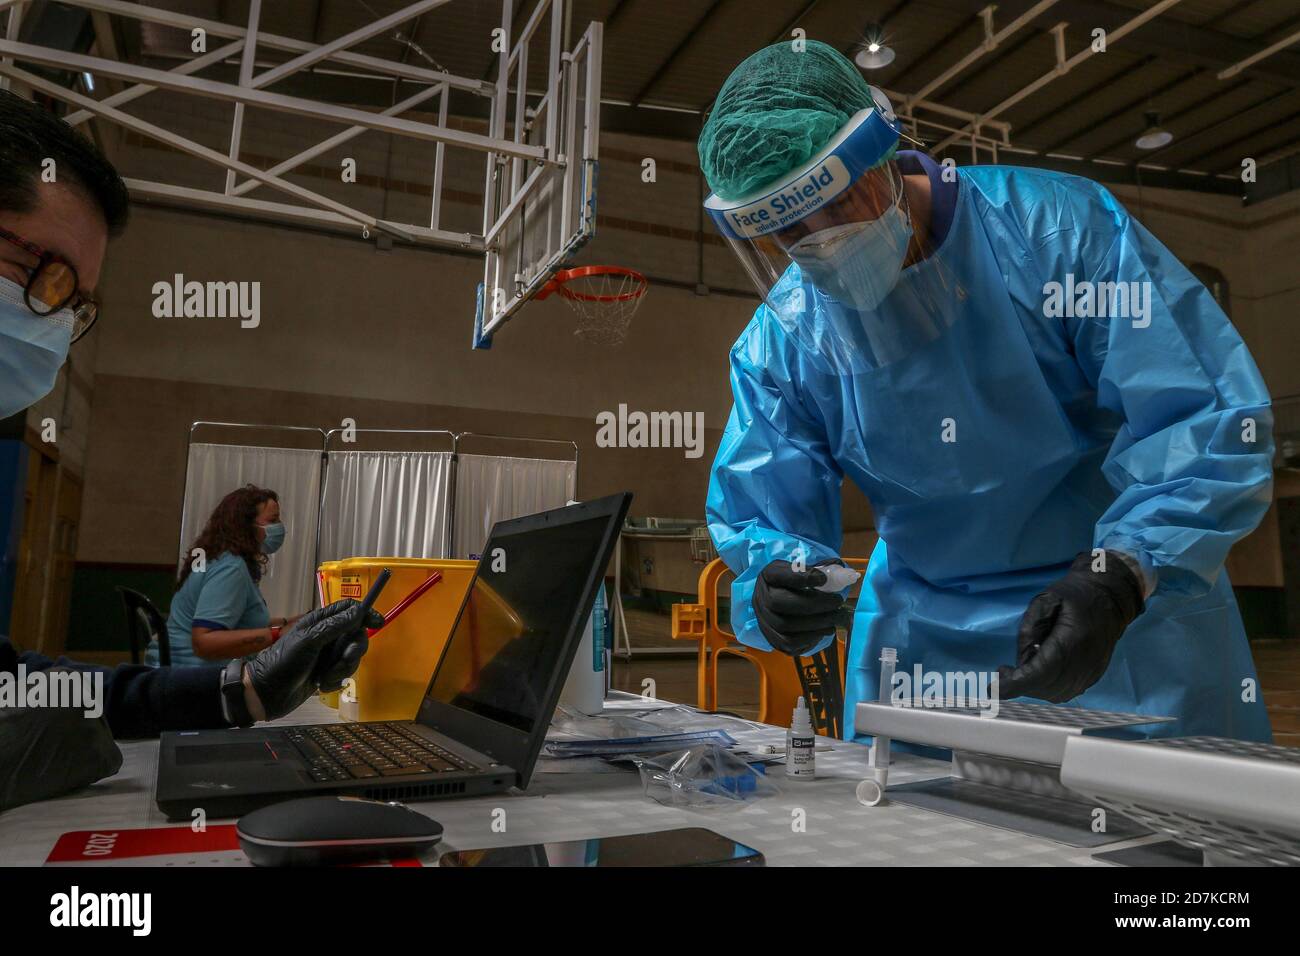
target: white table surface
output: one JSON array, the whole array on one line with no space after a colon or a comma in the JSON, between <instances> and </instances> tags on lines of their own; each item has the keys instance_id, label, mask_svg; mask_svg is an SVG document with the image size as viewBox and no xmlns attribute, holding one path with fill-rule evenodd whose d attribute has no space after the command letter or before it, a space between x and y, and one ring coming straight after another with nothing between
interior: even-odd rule
<instances>
[{"instance_id":1,"label":"white table surface","mask_svg":"<svg viewBox=\"0 0 1300 956\"><path fill-rule=\"evenodd\" d=\"M787 781L779 764L768 769L782 793L733 808L698 810L665 807L644 796L637 773L535 773L527 790L481 797L412 803L446 828L438 851L580 839L688 827L707 827L762 851L770 865L1085 865L1109 865L1092 859L1090 851L893 802L868 809L855 800L855 786L866 776L867 746L827 740L834 750L817 753L817 780L804 782ZM0 813L0 866L41 865L59 836L68 831L169 825L153 801L159 746L156 740L123 742L124 765L115 776L77 793ZM895 752L889 780L891 785L947 775L949 763ZM784 728L757 725L743 731L727 728L742 746L784 745ZM338 714L314 698L277 724L333 722ZM500 809L505 813L505 832L493 831Z\"/></svg>"}]
</instances>

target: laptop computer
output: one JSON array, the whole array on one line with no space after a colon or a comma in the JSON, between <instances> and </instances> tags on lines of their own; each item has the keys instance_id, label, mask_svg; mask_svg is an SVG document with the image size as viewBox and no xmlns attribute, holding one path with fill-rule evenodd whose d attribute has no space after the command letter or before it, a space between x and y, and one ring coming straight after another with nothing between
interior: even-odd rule
<instances>
[{"instance_id":1,"label":"laptop computer","mask_svg":"<svg viewBox=\"0 0 1300 956\"><path fill-rule=\"evenodd\" d=\"M414 720L248 728L164 733L161 737L156 792L157 807L171 819L189 819L198 807L210 817L235 816L274 802L296 797L337 793L383 800L416 801L482 794L527 786L632 497L625 493L495 524Z\"/></svg>"}]
</instances>

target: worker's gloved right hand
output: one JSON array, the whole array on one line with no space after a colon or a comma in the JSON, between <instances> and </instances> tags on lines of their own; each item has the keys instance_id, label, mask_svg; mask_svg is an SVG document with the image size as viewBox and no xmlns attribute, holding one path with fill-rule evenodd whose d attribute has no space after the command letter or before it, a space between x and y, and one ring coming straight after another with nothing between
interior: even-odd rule
<instances>
[{"instance_id":1,"label":"worker's gloved right hand","mask_svg":"<svg viewBox=\"0 0 1300 956\"><path fill-rule=\"evenodd\" d=\"M759 629L775 650L794 656L804 656L835 631L838 611L844 601L839 593L815 590L827 582L827 576L819 567L840 562L829 560L801 571L796 571L789 561L777 560L765 566L758 577L753 596L753 605Z\"/></svg>"},{"instance_id":2,"label":"worker's gloved right hand","mask_svg":"<svg viewBox=\"0 0 1300 956\"><path fill-rule=\"evenodd\" d=\"M368 647L367 627L378 628L384 624L383 616L373 609L363 618L361 602L345 599L303 615L278 641L260 652L246 665L245 678L260 702L266 719L274 719L293 710L319 689L329 692L340 689L345 679L353 674Z\"/></svg>"}]
</instances>

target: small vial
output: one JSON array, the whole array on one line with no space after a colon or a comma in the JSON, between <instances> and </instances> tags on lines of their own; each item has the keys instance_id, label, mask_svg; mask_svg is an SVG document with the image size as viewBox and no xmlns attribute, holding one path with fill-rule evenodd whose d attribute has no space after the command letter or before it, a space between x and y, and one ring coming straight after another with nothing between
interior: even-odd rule
<instances>
[{"instance_id":1,"label":"small vial","mask_svg":"<svg viewBox=\"0 0 1300 956\"><path fill-rule=\"evenodd\" d=\"M870 750L868 764L871 769L872 777L861 781L856 791L857 800L864 805L871 807L878 806L883 802L887 784L890 759L890 739L881 735L876 735ZM879 692L879 702L887 702L891 700L892 681L897 661L897 649L888 647L882 648L880 660L881 666Z\"/></svg>"},{"instance_id":2,"label":"small vial","mask_svg":"<svg viewBox=\"0 0 1300 956\"><path fill-rule=\"evenodd\" d=\"M886 647L881 649L880 666L880 680L878 700L883 703L891 701L892 683L897 661L897 652L895 648ZM877 735L871 749L870 758L870 765L886 775L879 780L883 791L890 761L890 739Z\"/></svg>"},{"instance_id":3,"label":"small vial","mask_svg":"<svg viewBox=\"0 0 1300 956\"><path fill-rule=\"evenodd\" d=\"M788 779L811 780L815 778L815 749L816 739L805 700L801 695L792 716L791 726L787 733L786 762L786 775Z\"/></svg>"}]
</instances>

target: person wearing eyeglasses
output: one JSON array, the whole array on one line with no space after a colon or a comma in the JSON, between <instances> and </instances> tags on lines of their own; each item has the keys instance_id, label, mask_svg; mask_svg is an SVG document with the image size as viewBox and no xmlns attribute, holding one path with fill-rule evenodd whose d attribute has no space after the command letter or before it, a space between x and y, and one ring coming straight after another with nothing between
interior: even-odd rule
<instances>
[{"instance_id":1,"label":"person wearing eyeglasses","mask_svg":"<svg viewBox=\"0 0 1300 956\"><path fill-rule=\"evenodd\" d=\"M49 344L57 344L62 335L55 335L48 341L39 334L51 327L69 333L69 344L75 343L87 333L98 316L98 301L80 287L79 274L73 264L61 255L0 227L0 238L10 245L9 254L3 260L5 280L0 286L0 299L11 307L5 311L11 315L19 301L34 315L48 320L46 324L28 323L13 327L23 340L48 352L45 367L59 354L58 348L49 348ZM14 274L26 271L28 277L20 283L13 278ZM57 374L59 365L55 365L52 373Z\"/></svg>"},{"instance_id":2,"label":"person wearing eyeglasses","mask_svg":"<svg viewBox=\"0 0 1300 956\"><path fill-rule=\"evenodd\" d=\"M366 627L381 627L382 616L346 599L302 616L280 639L247 660L236 658L228 664L152 668L146 665L106 668L20 650L21 634L0 637L0 680L8 684L58 669L87 673L100 680L102 716L88 716L81 707L0 705L0 810L73 790L117 771L122 759L112 738L151 737L163 731L246 726L289 713L318 690L336 691L355 670L367 648ZM42 106L0 89L0 420L21 412L50 392L72 344L92 329L100 310L94 297L109 240L126 228L130 200L121 178L95 146ZM53 182L42 177L44 170L53 170Z\"/></svg>"},{"instance_id":3,"label":"person wearing eyeglasses","mask_svg":"<svg viewBox=\"0 0 1300 956\"><path fill-rule=\"evenodd\" d=\"M98 304L91 291L97 283L108 238L125 225L125 202L109 211L100 228L86 228L87 198L92 186L79 184L60 188L57 181L43 191L45 200L35 209L27 184L0 170L0 210L6 211L0 229L0 372L12 377L10 389L21 383L31 390L40 389L42 394L51 390L71 344L86 335L98 316ZM15 144L0 144L0 168ZM22 409L0 409L0 418Z\"/></svg>"}]
</instances>

